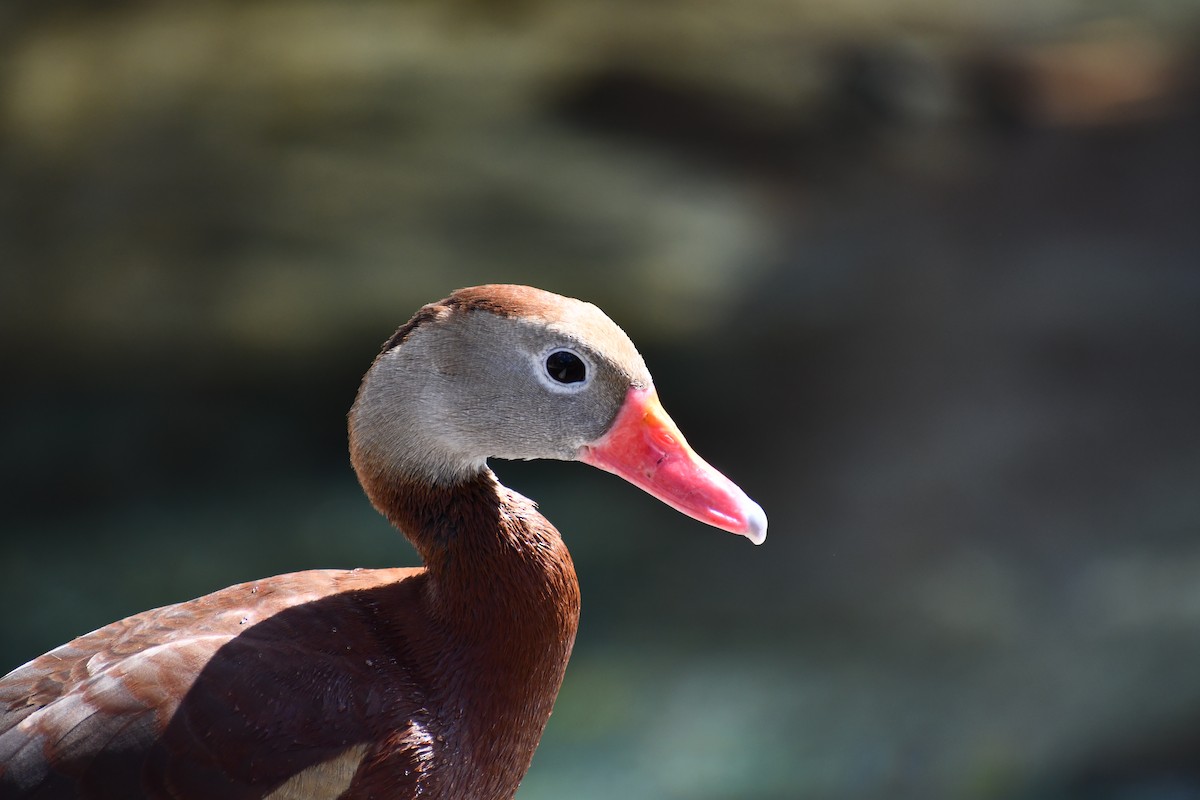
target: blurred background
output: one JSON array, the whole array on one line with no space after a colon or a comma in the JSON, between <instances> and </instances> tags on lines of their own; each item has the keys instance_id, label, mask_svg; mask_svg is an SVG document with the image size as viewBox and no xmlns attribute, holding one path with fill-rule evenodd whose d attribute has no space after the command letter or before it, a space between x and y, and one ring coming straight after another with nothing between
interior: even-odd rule
<instances>
[{"instance_id":1,"label":"blurred background","mask_svg":"<svg viewBox=\"0 0 1200 800\"><path fill-rule=\"evenodd\" d=\"M1200 798L1200 3L1190 0L591 2L584 0L79 2L43 0L0 5L0 505L0 673L107 621L256 577L305 568L415 564L411 549L368 506L346 462L345 414L380 343L419 306L470 283L522 282L595 301L628 331L646 355L665 405L699 451L764 505L772 525L764 548L696 524L612 477L574 464L495 464L502 480L538 500L572 547L584 590L584 619L566 685L519 799Z\"/></svg>"}]
</instances>

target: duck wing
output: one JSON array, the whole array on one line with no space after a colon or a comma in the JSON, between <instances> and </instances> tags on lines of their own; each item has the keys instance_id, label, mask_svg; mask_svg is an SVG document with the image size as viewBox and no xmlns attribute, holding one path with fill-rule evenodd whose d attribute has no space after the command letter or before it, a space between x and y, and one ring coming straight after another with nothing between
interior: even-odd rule
<instances>
[{"instance_id":1,"label":"duck wing","mask_svg":"<svg viewBox=\"0 0 1200 800\"><path fill-rule=\"evenodd\" d=\"M427 711L407 648L425 580L423 569L303 572L242 584L187 602L151 610L105 626L41 656L0 679L0 798L223 798L244 799L342 796L363 761L380 762L379 743L388 742L387 759L419 779Z\"/></svg>"}]
</instances>

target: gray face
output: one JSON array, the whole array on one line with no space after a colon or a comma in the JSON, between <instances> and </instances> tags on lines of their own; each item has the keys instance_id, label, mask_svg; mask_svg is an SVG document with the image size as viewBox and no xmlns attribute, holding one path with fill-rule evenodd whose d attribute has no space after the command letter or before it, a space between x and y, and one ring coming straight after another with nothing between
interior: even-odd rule
<instances>
[{"instance_id":1,"label":"gray face","mask_svg":"<svg viewBox=\"0 0 1200 800\"><path fill-rule=\"evenodd\" d=\"M369 371L352 412L351 432L355 445L378 466L445 483L479 470L487 457L573 459L581 446L602 436L611 425L631 386L648 387L652 381L639 354L624 333L593 305L548 294L549 301L531 314L508 316L477 309L446 308L414 329L402 343L382 354Z\"/></svg>"}]
</instances>

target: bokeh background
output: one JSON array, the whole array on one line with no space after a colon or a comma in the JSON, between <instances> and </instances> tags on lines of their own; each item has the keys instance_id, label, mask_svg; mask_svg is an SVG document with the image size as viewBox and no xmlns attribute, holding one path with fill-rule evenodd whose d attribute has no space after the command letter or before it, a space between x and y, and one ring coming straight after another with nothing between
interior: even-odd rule
<instances>
[{"instance_id":1,"label":"bokeh background","mask_svg":"<svg viewBox=\"0 0 1200 800\"><path fill-rule=\"evenodd\" d=\"M574 464L497 464L502 479L538 501L572 546L584 589L584 621L566 685L519 799L1200 798L1200 4L1190 0L895 0L332 2L10 0L0 6L0 504L0 672L114 618L264 575L305 568L414 564L413 552L367 505L346 462L344 415L379 344L420 305L474 282L523 282L596 301L633 335L655 373L663 401L699 451L764 504L772 523L764 548L696 524L611 477Z\"/></svg>"}]
</instances>

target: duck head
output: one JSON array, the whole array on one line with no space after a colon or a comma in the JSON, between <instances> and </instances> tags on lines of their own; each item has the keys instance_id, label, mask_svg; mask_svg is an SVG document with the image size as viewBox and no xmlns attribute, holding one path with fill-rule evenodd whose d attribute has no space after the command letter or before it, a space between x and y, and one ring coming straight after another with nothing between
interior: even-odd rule
<instances>
[{"instance_id":1,"label":"duck head","mask_svg":"<svg viewBox=\"0 0 1200 800\"><path fill-rule=\"evenodd\" d=\"M761 545L768 524L760 506L696 454L660 404L644 360L624 332L593 304L522 286L491 285L459 290L443 301L425 306L387 342L364 379L349 419L352 460L365 486L376 480L400 479L450 485L484 471L487 458L579 460L618 475L684 513L710 525L742 535Z\"/></svg>"}]
</instances>

